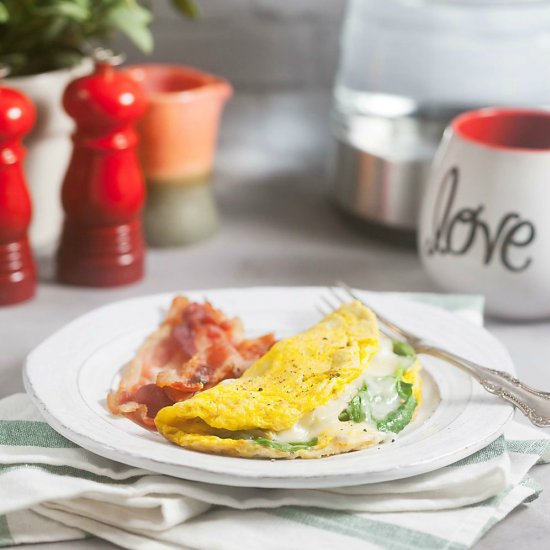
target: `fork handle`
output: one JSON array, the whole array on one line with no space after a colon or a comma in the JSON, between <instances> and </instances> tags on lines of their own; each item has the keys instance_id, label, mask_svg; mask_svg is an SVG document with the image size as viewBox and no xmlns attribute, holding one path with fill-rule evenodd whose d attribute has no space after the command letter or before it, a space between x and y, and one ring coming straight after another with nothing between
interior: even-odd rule
<instances>
[{"instance_id":1,"label":"fork handle","mask_svg":"<svg viewBox=\"0 0 550 550\"><path fill-rule=\"evenodd\" d=\"M539 427L550 427L550 393L542 392L528 386L507 372L488 368L437 347L420 345L417 349L417 353L427 354L451 363L472 376L480 383L485 390L513 404L535 425Z\"/></svg>"}]
</instances>

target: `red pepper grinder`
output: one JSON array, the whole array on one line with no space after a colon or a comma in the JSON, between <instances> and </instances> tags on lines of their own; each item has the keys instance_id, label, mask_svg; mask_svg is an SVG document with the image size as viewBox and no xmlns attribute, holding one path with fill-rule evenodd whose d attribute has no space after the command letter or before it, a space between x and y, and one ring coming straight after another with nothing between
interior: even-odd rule
<instances>
[{"instance_id":1,"label":"red pepper grinder","mask_svg":"<svg viewBox=\"0 0 550 550\"><path fill-rule=\"evenodd\" d=\"M20 140L33 126L35 119L35 111L31 102L20 92L2 86L0 81L0 305L14 304L29 299L34 295L36 287L36 271L28 240L27 232L31 218L31 203L22 168L22 162L25 152ZM10 72L3 64L0 68L0 80Z\"/></svg>"},{"instance_id":2,"label":"red pepper grinder","mask_svg":"<svg viewBox=\"0 0 550 550\"><path fill-rule=\"evenodd\" d=\"M145 195L144 179L136 155L137 135L133 125L144 114L146 107L146 95L135 81L116 70L115 66L122 62L121 56L115 56L110 50L98 49L95 53L95 73L71 82L64 93L63 104L66 111L76 121L76 131L73 137L74 148L62 189L62 202L66 217L57 256L57 277L60 282L75 285L103 287L129 284L142 278L144 269L144 250L140 214Z\"/></svg>"}]
</instances>

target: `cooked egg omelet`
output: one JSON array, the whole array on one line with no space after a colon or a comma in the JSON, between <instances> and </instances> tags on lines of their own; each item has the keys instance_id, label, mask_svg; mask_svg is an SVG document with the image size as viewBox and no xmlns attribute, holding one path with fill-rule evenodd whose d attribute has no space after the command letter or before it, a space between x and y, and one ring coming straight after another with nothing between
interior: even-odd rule
<instances>
[{"instance_id":1,"label":"cooked egg omelet","mask_svg":"<svg viewBox=\"0 0 550 550\"><path fill-rule=\"evenodd\" d=\"M155 419L159 432L172 442L187 448L205 452L245 457L290 458L315 458L365 448L376 444L398 432L410 421L420 400L419 365L412 350L396 346L388 339L380 336L375 315L358 301L340 307L308 331L278 342L239 379L224 382L187 400L160 410Z\"/></svg>"}]
</instances>

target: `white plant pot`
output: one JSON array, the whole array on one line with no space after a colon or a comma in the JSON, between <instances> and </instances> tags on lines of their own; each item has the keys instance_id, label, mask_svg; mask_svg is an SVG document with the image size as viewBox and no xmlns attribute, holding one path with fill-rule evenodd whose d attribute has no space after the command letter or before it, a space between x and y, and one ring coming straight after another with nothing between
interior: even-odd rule
<instances>
[{"instance_id":1,"label":"white plant pot","mask_svg":"<svg viewBox=\"0 0 550 550\"><path fill-rule=\"evenodd\" d=\"M30 231L30 240L34 249L44 249L54 245L60 234L63 215L60 196L61 186L69 160L72 148L70 136L73 128L73 123L63 110L62 95L69 82L75 78L91 72L93 64L87 58L79 66L40 74L6 79L6 83L9 87L16 88L28 96L36 108L37 118L34 128L24 141L28 152L25 161L25 170L33 205L33 213Z\"/></svg>"}]
</instances>

